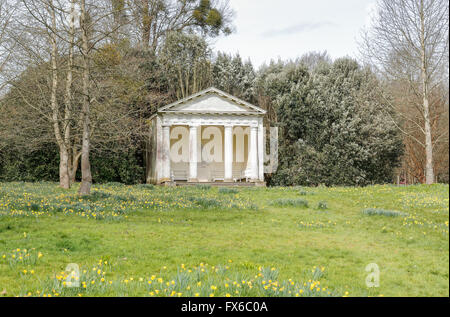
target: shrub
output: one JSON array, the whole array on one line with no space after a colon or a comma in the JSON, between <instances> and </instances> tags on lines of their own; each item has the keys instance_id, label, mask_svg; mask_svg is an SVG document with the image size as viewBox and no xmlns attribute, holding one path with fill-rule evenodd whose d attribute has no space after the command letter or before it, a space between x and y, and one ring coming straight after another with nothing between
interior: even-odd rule
<instances>
[{"instance_id":1,"label":"shrub","mask_svg":"<svg viewBox=\"0 0 450 317\"><path fill-rule=\"evenodd\" d=\"M390 210L381 209L371 208L367 208L369 209L364 209L362 212L363 214L371 216L374 215L388 216L389 217L405 216L406 214L401 212Z\"/></svg>"},{"instance_id":2,"label":"shrub","mask_svg":"<svg viewBox=\"0 0 450 317\"><path fill-rule=\"evenodd\" d=\"M282 198L273 200L271 204L275 206L284 207L301 207L305 208L308 207L308 203L306 200L302 199Z\"/></svg>"}]
</instances>

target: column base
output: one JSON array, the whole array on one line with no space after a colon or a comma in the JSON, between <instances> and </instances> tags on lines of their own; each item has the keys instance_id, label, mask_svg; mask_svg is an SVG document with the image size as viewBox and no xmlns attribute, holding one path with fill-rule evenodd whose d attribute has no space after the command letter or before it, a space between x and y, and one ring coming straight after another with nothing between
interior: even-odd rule
<instances>
[{"instance_id":1,"label":"column base","mask_svg":"<svg viewBox=\"0 0 450 317\"><path fill-rule=\"evenodd\" d=\"M190 178L186 181L189 182L190 182L194 183L199 182L197 178Z\"/></svg>"},{"instance_id":2,"label":"column base","mask_svg":"<svg viewBox=\"0 0 450 317\"><path fill-rule=\"evenodd\" d=\"M224 179L223 183L224 182L225 183L229 182L233 182L235 181L231 178L229 179Z\"/></svg>"},{"instance_id":3,"label":"column base","mask_svg":"<svg viewBox=\"0 0 450 317\"><path fill-rule=\"evenodd\" d=\"M159 183L163 184L161 183L171 182L171 179L169 178L161 178L159 181Z\"/></svg>"}]
</instances>

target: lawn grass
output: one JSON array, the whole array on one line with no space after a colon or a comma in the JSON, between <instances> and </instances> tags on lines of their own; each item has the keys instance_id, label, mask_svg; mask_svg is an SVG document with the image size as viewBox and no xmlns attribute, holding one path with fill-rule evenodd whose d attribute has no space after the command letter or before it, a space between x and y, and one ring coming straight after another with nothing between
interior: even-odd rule
<instances>
[{"instance_id":1,"label":"lawn grass","mask_svg":"<svg viewBox=\"0 0 450 317\"><path fill-rule=\"evenodd\" d=\"M56 296L347 296L449 296L449 185L422 185L403 187L388 186L318 188L239 188L236 192L217 188L189 187L129 186L113 183L93 186L93 196L77 197L78 184L68 191L58 188L56 183L0 183L0 292L5 291L7 296ZM80 266L81 287L64 287L65 269L70 262ZM366 265L376 263L380 270L380 286L372 289L366 286ZM400 212L398 217L388 217L383 214L363 213L368 209ZM308 204L287 203L302 201Z\"/></svg>"}]
</instances>

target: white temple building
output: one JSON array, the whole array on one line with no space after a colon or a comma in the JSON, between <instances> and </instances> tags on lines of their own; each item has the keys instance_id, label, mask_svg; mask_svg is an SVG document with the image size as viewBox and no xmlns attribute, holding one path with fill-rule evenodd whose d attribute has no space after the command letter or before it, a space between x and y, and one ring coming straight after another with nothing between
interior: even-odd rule
<instances>
[{"instance_id":1,"label":"white temple building","mask_svg":"<svg viewBox=\"0 0 450 317\"><path fill-rule=\"evenodd\" d=\"M188 182L192 183L213 182L230 183L249 182L257 184L264 184L264 141L263 118L267 111L215 88L212 87L161 108L150 119L150 134L147 182L155 184Z\"/></svg>"}]
</instances>

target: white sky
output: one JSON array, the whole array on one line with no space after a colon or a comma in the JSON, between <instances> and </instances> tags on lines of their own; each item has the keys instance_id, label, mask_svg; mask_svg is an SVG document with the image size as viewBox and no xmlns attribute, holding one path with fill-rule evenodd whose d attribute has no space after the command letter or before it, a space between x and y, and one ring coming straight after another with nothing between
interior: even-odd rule
<instances>
[{"instance_id":1,"label":"white sky","mask_svg":"<svg viewBox=\"0 0 450 317\"><path fill-rule=\"evenodd\" d=\"M231 36L217 38L213 43L215 50L234 54L238 52L244 60L250 59L255 67L259 67L262 63L279 58L286 59L299 57L305 53L312 51L322 51L326 50L333 59L345 56L357 57L357 42L361 30L369 21L369 14L375 7L375 0L230 0L230 5L235 11L234 25L236 30Z\"/></svg>"}]
</instances>

